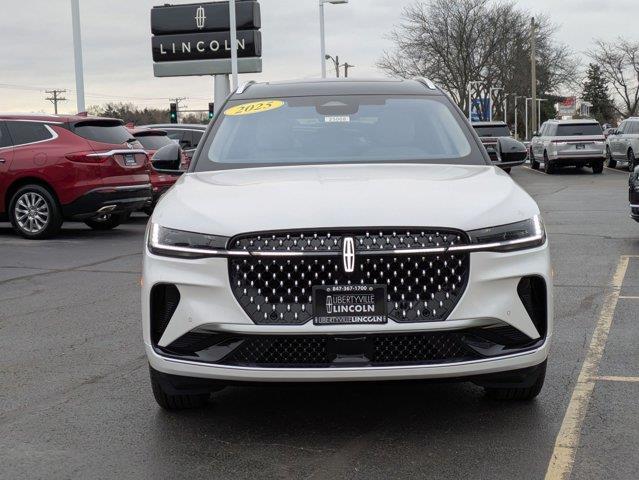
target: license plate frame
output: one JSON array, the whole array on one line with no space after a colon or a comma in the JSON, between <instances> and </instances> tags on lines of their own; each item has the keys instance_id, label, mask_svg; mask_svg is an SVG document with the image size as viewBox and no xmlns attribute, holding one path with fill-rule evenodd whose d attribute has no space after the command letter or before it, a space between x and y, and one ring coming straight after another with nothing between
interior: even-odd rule
<instances>
[{"instance_id":1,"label":"license plate frame","mask_svg":"<svg viewBox=\"0 0 639 480\"><path fill-rule=\"evenodd\" d=\"M360 285L339 285L317 286L313 287L313 324L318 326L335 325L384 324L388 322L386 297L386 285Z\"/></svg>"}]
</instances>

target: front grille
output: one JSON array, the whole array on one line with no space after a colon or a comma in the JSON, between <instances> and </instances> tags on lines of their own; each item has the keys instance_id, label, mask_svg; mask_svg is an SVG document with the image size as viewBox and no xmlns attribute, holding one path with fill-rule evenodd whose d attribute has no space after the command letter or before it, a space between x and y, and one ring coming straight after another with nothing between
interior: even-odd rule
<instances>
[{"instance_id":1,"label":"front grille","mask_svg":"<svg viewBox=\"0 0 639 480\"><path fill-rule=\"evenodd\" d=\"M230 284L237 300L255 324L304 324L313 317L313 287L327 285L385 285L388 317L397 322L413 322L440 321L446 319L457 303L467 285L469 269L469 254L465 252L450 253L402 254L392 251L410 248L439 248L468 243L464 233L450 230L395 230L379 230L374 236L370 231L332 231L261 234L236 237L230 242L230 249L285 252L304 249L305 256L257 257L229 258ZM354 238L356 259L355 269L351 274L344 271L341 254L342 239L348 236Z\"/></svg>"}]
</instances>

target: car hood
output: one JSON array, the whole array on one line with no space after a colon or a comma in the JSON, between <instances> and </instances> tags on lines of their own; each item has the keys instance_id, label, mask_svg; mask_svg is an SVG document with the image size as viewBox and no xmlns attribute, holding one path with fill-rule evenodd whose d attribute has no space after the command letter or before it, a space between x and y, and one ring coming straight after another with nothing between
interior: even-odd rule
<instances>
[{"instance_id":1,"label":"car hood","mask_svg":"<svg viewBox=\"0 0 639 480\"><path fill-rule=\"evenodd\" d=\"M169 228L228 236L246 232L307 228L348 227L445 227L469 230L519 221L540 213L536 203L507 174L492 166L389 164L359 165L335 165L252 168L185 174L160 201L153 215L153 221Z\"/></svg>"}]
</instances>

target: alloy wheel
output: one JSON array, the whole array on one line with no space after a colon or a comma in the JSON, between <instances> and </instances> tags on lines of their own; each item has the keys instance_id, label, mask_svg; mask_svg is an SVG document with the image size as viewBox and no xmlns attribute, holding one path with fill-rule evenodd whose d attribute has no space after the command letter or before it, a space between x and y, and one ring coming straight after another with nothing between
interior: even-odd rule
<instances>
[{"instance_id":1,"label":"alloy wheel","mask_svg":"<svg viewBox=\"0 0 639 480\"><path fill-rule=\"evenodd\" d=\"M36 234L45 229L49 221L50 215L50 210L47 201L43 196L36 192L26 192L17 199L15 206L15 219L19 227L25 231L32 234Z\"/></svg>"}]
</instances>

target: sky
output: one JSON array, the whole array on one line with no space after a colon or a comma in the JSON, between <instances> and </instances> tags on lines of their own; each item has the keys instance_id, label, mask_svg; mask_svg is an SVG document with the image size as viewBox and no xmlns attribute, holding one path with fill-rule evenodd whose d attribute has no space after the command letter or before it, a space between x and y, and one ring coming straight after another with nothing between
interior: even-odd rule
<instances>
[{"instance_id":1,"label":"sky","mask_svg":"<svg viewBox=\"0 0 639 480\"><path fill-rule=\"evenodd\" d=\"M154 5L166 3L161 0L80 0L85 79L86 105L94 105L114 101L129 101L141 106L168 108L168 98L187 97L187 108L206 109L213 96L213 81L211 77L154 78L151 55L150 10ZM53 112L53 105L45 99L47 89L66 89L67 101L60 104L61 113L75 113L76 107L70 0L0 0L0 112ZM275 80L320 77L318 0L260 0L262 20L263 73L241 75L239 80ZM354 77L374 77L385 75L374 67L383 51L393 48L386 35L401 21L402 8L416 0L351 0L346 5L325 5L326 23L326 52L356 66L348 73ZM639 0L516 0L517 5L533 14L546 14L558 25L557 40L568 45L580 56L591 47L595 37L613 41L621 31L638 39ZM175 4L194 1L165 0Z\"/></svg>"}]
</instances>

